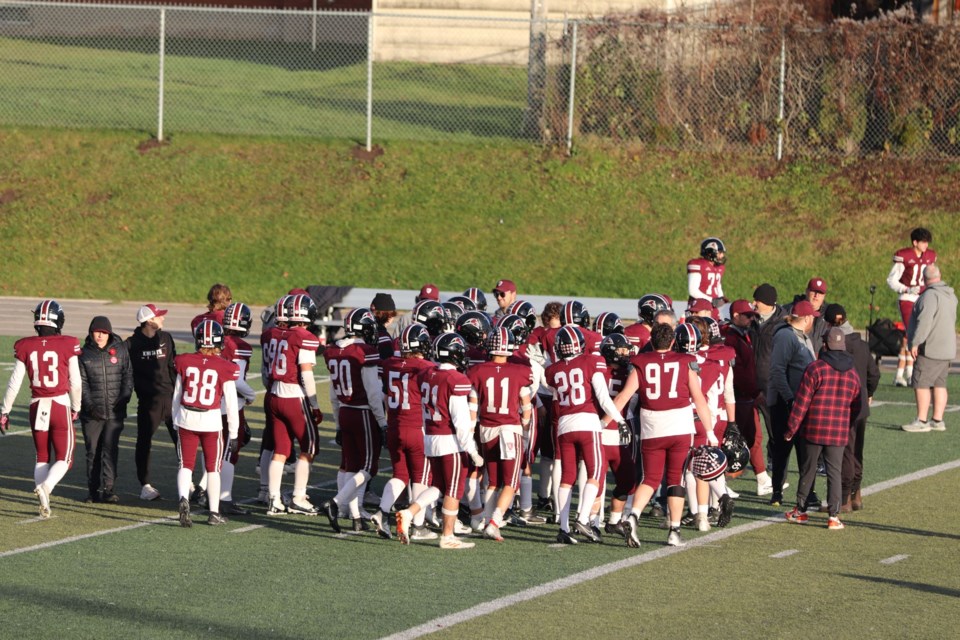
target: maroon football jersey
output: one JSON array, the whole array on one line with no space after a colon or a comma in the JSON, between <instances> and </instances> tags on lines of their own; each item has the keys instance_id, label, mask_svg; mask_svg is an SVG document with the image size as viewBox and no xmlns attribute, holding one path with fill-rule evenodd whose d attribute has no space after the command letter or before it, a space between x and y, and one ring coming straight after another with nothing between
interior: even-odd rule
<instances>
[{"instance_id":1,"label":"maroon football jersey","mask_svg":"<svg viewBox=\"0 0 960 640\"><path fill-rule=\"evenodd\" d=\"M580 327L580 330L584 338L585 346L585 351L589 353L599 354L600 350L600 344L603 338L602 334L586 328Z\"/></svg>"},{"instance_id":2,"label":"maroon football jersey","mask_svg":"<svg viewBox=\"0 0 960 640\"><path fill-rule=\"evenodd\" d=\"M486 362L473 367L466 373L478 398L478 416L481 427L495 427L520 424L521 415L520 402L520 390L533 384L532 371L530 367L508 362L504 363Z\"/></svg>"},{"instance_id":3,"label":"maroon football jersey","mask_svg":"<svg viewBox=\"0 0 960 640\"><path fill-rule=\"evenodd\" d=\"M221 353L221 357L229 361L233 361L242 360L245 364L245 371L249 372L250 368L250 363L253 351L251 345L238 336L226 335L224 339Z\"/></svg>"},{"instance_id":4,"label":"maroon football jersey","mask_svg":"<svg viewBox=\"0 0 960 640\"><path fill-rule=\"evenodd\" d=\"M269 359L269 377L271 381L292 384L300 384L300 371L298 361L301 350L317 352L320 345L317 338L301 327L293 327L285 329L276 328L269 333L268 342L264 347L269 355L265 357L265 361Z\"/></svg>"},{"instance_id":5,"label":"maroon football jersey","mask_svg":"<svg viewBox=\"0 0 960 640\"><path fill-rule=\"evenodd\" d=\"M650 331L648 327L639 321L629 326L625 327L624 334L629 342L639 350L646 346L650 339Z\"/></svg>"},{"instance_id":6,"label":"maroon football jersey","mask_svg":"<svg viewBox=\"0 0 960 640\"><path fill-rule=\"evenodd\" d=\"M362 378L362 371L364 367L377 367L380 363L378 348L361 342L351 342L344 347L334 346L327 348L324 352L324 358L331 376L330 383L340 403L357 407L370 405Z\"/></svg>"},{"instance_id":7,"label":"maroon football jersey","mask_svg":"<svg viewBox=\"0 0 960 640\"><path fill-rule=\"evenodd\" d=\"M624 387L632 367L628 365L623 367L622 365L615 368L608 368L605 377L607 381L608 390L611 398L615 398ZM616 422L612 420L607 422L604 428L613 430L617 430L618 426ZM602 416L604 411L598 406L598 413ZM621 413L626 417L626 410Z\"/></svg>"},{"instance_id":8,"label":"maroon football jersey","mask_svg":"<svg viewBox=\"0 0 960 640\"><path fill-rule=\"evenodd\" d=\"M690 366L696 364L696 360L693 356L672 351L662 352L651 351L639 354L630 359L637 373L639 385L638 391L640 407L647 410L660 411L676 409L692 406L687 372Z\"/></svg>"},{"instance_id":9,"label":"maroon football jersey","mask_svg":"<svg viewBox=\"0 0 960 640\"><path fill-rule=\"evenodd\" d=\"M481 364L487 361L487 352L481 347L468 344L466 354L468 362L468 366L471 367Z\"/></svg>"},{"instance_id":10,"label":"maroon football jersey","mask_svg":"<svg viewBox=\"0 0 960 640\"><path fill-rule=\"evenodd\" d=\"M218 310L210 312L210 311L195 316L191 321L191 332L195 330L204 320L212 320L222 325L224 321L224 316L225 310Z\"/></svg>"},{"instance_id":11,"label":"maroon football jersey","mask_svg":"<svg viewBox=\"0 0 960 640\"><path fill-rule=\"evenodd\" d=\"M723 380L722 374L723 366L719 361L713 360L706 356L697 358L698 364L700 369L699 376L702 392L707 401L708 405L712 411L722 406Z\"/></svg>"},{"instance_id":12,"label":"maroon football jersey","mask_svg":"<svg viewBox=\"0 0 960 640\"><path fill-rule=\"evenodd\" d=\"M687 262L687 273L700 273L700 282L699 289L706 297L713 298L720 297L721 282L725 269L725 265L717 265L710 261L703 258L697 258Z\"/></svg>"},{"instance_id":13,"label":"maroon football jersey","mask_svg":"<svg viewBox=\"0 0 960 640\"><path fill-rule=\"evenodd\" d=\"M539 344L545 357L552 361L556 361L556 355L554 350L556 335L560 327L546 328L548 327L535 327L530 336L531 341L534 341Z\"/></svg>"},{"instance_id":14,"label":"maroon football jersey","mask_svg":"<svg viewBox=\"0 0 960 640\"><path fill-rule=\"evenodd\" d=\"M225 382L236 381L239 377L239 365L218 356L209 356L197 352L178 355L174 362L176 371L181 383L181 405L198 410L215 410L219 411L223 394L223 386Z\"/></svg>"},{"instance_id":15,"label":"maroon football jersey","mask_svg":"<svg viewBox=\"0 0 960 640\"><path fill-rule=\"evenodd\" d=\"M450 411L450 399L457 396L468 397L471 389L470 381L465 375L454 369L436 368L424 370L420 375L421 390L426 411L425 416L425 435L449 435L455 433Z\"/></svg>"},{"instance_id":16,"label":"maroon football jersey","mask_svg":"<svg viewBox=\"0 0 960 640\"><path fill-rule=\"evenodd\" d=\"M387 399L387 419L389 428L422 429L424 424L423 413L423 401L419 378L422 371L434 368L435 364L428 360L416 358L391 357L381 363L380 371Z\"/></svg>"},{"instance_id":17,"label":"maroon football jersey","mask_svg":"<svg viewBox=\"0 0 960 640\"><path fill-rule=\"evenodd\" d=\"M925 266L932 264L936 261L936 252L928 248L922 255L918 257L913 247L907 247L896 252L893 257L893 262L903 264L904 268L900 278L899 282L906 287L913 287L918 286L922 289L925 285L923 277L923 270Z\"/></svg>"},{"instance_id":18,"label":"maroon football jersey","mask_svg":"<svg viewBox=\"0 0 960 640\"><path fill-rule=\"evenodd\" d=\"M557 401L555 405L558 417L588 412L597 413L597 405L593 391L592 382L593 375L597 372L606 373L607 365L601 357L585 353L573 358L558 361L546 369L546 382L555 392Z\"/></svg>"},{"instance_id":19,"label":"maroon football jersey","mask_svg":"<svg viewBox=\"0 0 960 640\"><path fill-rule=\"evenodd\" d=\"M45 398L59 396L68 393L70 388L69 375L69 358L80 356L81 350L78 338L63 335L24 337L14 344L14 354L16 359L24 363L33 398Z\"/></svg>"}]
</instances>

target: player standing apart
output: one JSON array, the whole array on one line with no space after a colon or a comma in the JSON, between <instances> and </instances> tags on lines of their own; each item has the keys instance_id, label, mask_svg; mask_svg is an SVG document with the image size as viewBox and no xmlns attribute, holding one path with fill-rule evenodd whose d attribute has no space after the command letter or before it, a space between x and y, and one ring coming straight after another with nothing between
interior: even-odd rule
<instances>
[{"instance_id":1,"label":"player standing apart","mask_svg":"<svg viewBox=\"0 0 960 640\"><path fill-rule=\"evenodd\" d=\"M937 258L935 251L928 248L933 236L929 230L921 227L913 229L910 235L912 246L901 249L894 254L892 266L887 278L887 284L891 289L899 294L899 308L904 327L908 327L914 305L925 286L923 271L926 266L935 263ZM899 355L894 384L901 387L907 387L912 376L914 358L907 347L907 340L905 335Z\"/></svg>"}]
</instances>

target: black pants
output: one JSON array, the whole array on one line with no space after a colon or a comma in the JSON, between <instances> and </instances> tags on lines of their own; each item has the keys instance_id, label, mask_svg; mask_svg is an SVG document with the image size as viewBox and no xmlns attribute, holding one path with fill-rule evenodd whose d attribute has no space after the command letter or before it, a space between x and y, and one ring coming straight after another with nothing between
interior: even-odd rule
<instances>
[{"instance_id":1,"label":"black pants","mask_svg":"<svg viewBox=\"0 0 960 640\"><path fill-rule=\"evenodd\" d=\"M97 497L98 492L113 493L117 472L119 441L123 426L123 420L115 419L99 420L88 419L83 421L82 426L86 449L86 466L88 486L90 496Z\"/></svg>"},{"instance_id":2,"label":"black pants","mask_svg":"<svg viewBox=\"0 0 960 640\"><path fill-rule=\"evenodd\" d=\"M141 485L150 484L149 469L149 463L152 440L161 423L165 423L172 441L176 446L177 442L177 433L173 426L172 415L172 395L168 396L140 397L137 413L137 437L135 457L138 479Z\"/></svg>"},{"instance_id":3,"label":"black pants","mask_svg":"<svg viewBox=\"0 0 960 640\"><path fill-rule=\"evenodd\" d=\"M865 432L866 418L854 422L850 430L848 444L844 449L842 469L842 479L841 502L846 502L847 498L858 491L861 487L863 464L864 436Z\"/></svg>"},{"instance_id":4,"label":"black pants","mask_svg":"<svg viewBox=\"0 0 960 640\"><path fill-rule=\"evenodd\" d=\"M803 469L806 452L803 439L798 437L788 442L784 438L787 429L790 412L790 405L779 399L776 404L770 406L770 416L771 440L773 447L772 482L774 494L782 497L783 487L789 462L790 454L796 442L796 456L799 469ZM810 488L811 494L815 489L813 481Z\"/></svg>"},{"instance_id":5,"label":"black pants","mask_svg":"<svg viewBox=\"0 0 960 640\"><path fill-rule=\"evenodd\" d=\"M766 450L766 458L768 466L772 466L772 462L774 458L774 440L771 423L772 421L770 408L766 403L765 399L761 393L756 402L756 407L761 417L767 433Z\"/></svg>"}]
</instances>

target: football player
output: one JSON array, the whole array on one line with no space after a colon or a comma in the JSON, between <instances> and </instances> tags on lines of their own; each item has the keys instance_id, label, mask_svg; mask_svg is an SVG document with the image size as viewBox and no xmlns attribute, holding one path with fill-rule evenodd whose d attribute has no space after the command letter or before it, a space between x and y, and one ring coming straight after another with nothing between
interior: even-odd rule
<instances>
[{"instance_id":1,"label":"football player","mask_svg":"<svg viewBox=\"0 0 960 640\"><path fill-rule=\"evenodd\" d=\"M650 332L655 323L655 314L659 311L671 308L672 302L667 296L654 293L641 296L638 302L638 321L624 329L624 334L635 348L639 351L646 346L650 338Z\"/></svg>"},{"instance_id":2,"label":"football player","mask_svg":"<svg viewBox=\"0 0 960 640\"><path fill-rule=\"evenodd\" d=\"M936 262L936 252L928 248L932 239L932 233L921 226L912 230L910 237L912 246L901 249L894 254L892 266L887 278L887 285L899 295L899 307L904 328L908 326L914 304L925 286L923 270L926 266ZM907 348L906 335L904 337L898 359L894 385L904 387L908 386L912 376L913 358Z\"/></svg>"},{"instance_id":3,"label":"football player","mask_svg":"<svg viewBox=\"0 0 960 640\"><path fill-rule=\"evenodd\" d=\"M471 367L466 374L472 386L469 398L471 412L478 418L480 440L488 483L484 497L483 520L487 523L484 532L485 537L498 541L504 541L500 532L505 514L512 504L520 483L520 476L523 465L523 438L529 439L532 411L530 387L533 383L533 375L531 367L507 361L516 347L515 336L511 330L502 325L491 331L486 340L486 349L489 361Z\"/></svg>"},{"instance_id":4,"label":"football player","mask_svg":"<svg viewBox=\"0 0 960 640\"><path fill-rule=\"evenodd\" d=\"M694 351L700 339L695 325L681 324L675 330L666 324L657 324L651 332L652 351L640 353L630 360L633 367L624 388L614 400L618 408L625 407L634 394L638 394L640 410L642 475L630 512L624 523L624 537L629 547L638 548L637 523L640 515L666 475L669 529L667 545L683 546L679 531L684 499L682 480L684 463L695 433L704 428L695 426L690 406L692 401L702 426L712 424L712 415L701 391L696 358L689 353L691 344ZM673 350L674 341L681 341L680 350Z\"/></svg>"},{"instance_id":5,"label":"football player","mask_svg":"<svg viewBox=\"0 0 960 640\"><path fill-rule=\"evenodd\" d=\"M576 531L592 542L600 542L600 535L590 527L589 520L594 502L599 492L600 480L604 470L600 442L601 424L597 406L617 423L622 439L629 440L629 429L610 397L604 373L607 365L602 358L586 352L586 344L579 327L568 323L556 333L556 349L559 360L546 369L546 381L552 392L558 417L557 442L561 465L561 475L559 484L560 526L557 541L564 544L576 544L577 540L570 532L569 516L573 483L576 478L578 462L582 461L586 467L587 481L580 497L580 508L575 525Z\"/></svg>"},{"instance_id":6,"label":"football player","mask_svg":"<svg viewBox=\"0 0 960 640\"><path fill-rule=\"evenodd\" d=\"M431 340L425 325L413 324L404 329L399 336L399 355L389 358L381 363L380 374L387 397L387 427L386 442L392 465L393 475L384 488L378 511L372 514L371 519L380 537L387 539L392 538L386 519L398 498L410 483L411 495L415 499L428 489L430 470L424 454L423 419L423 400L418 380L421 372L426 369L431 369L436 365L428 359L431 353ZM426 511L418 512L411 538L416 539L435 539L437 535L424 527L423 518Z\"/></svg>"},{"instance_id":7,"label":"football player","mask_svg":"<svg viewBox=\"0 0 960 640\"><path fill-rule=\"evenodd\" d=\"M305 328L312 324L316 314L316 306L308 295L297 294L284 298L284 314L289 326L270 331L268 335L269 342L264 346L269 360L268 377L271 383L268 413L273 434L274 452L269 463L268 478L269 503L266 515L278 515L289 512L315 516L319 512L310 502L306 493L311 463L316 452L317 438L316 426L323 419L319 408L313 371L316 364L316 353L320 346L319 339ZM293 493L289 503L285 505L281 499L280 491L285 462L292 452L292 442L299 442L300 452L295 464Z\"/></svg>"},{"instance_id":8,"label":"football player","mask_svg":"<svg viewBox=\"0 0 960 640\"><path fill-rule=\"evenodd\" d=\"M182 527L192 526L189 497L198 444L202 447L207 475L209 516L207 521L211 526L227 523L227 518L220 514L219 506L221 493L220 471L224 452L224 428L220 410L222 401L226 411L228 446L231 454L238 450L239 421L236 382L240 374L239 366L220 357L223 340L223 327L213 320L204 320L197 327L194 333L197 352L178 355L175 360L176 378L173 400L173 420L178 432L178 471L177 478L179 522Z\"/></svg>"},{"instance_id":9,"label":"football player","mask_svg":"<svg viewBox=\"0 0 960 640\"><path fill-rule=\"evenodd\" d=\"M698 299L706 300L714 310L714 318L718 320L719 316L716 310L726 302L722 286L722 280L725 270L726 257L725 245L719 238L709 237L702 241L700 248L700 257L690 260L687 264L688 296L688 306Z\"/></svg>"},{"instance_id":10,"label":"football player","mask_svg":"<svg viewBox=\"0 0 960 640\"><path fill-rule=\"evenodd\" d=\"M471 388L470 382L463 373L467 365L467 345L460 335L448 332L441 335L434 341L434 356L438 366L421 372L419 379L424 401L425 419L424 449L432 471L432 486L418 496L410 506L396 514L398 539L404 544L409 544L411 523L416 515L432 504L442 495L442 534L438 545L443 549L471 549L475 544L456 537L454 531L466 479L468 457L477 468L483 465L483 458L476 447L474 421L471 416L468 399Z\"/></svg>"},{"instance_id":11,"label":"football player","mask_svg":"<svg viewBox=\"0 0 960 640\"><path fill-rule=\"evenodd\" d=\"M378 374L379 358L376 321L369 309L359 308L350 312L344 320L345 337L326 349L323 355L330 373L330 396L336 422L337 440L341 447L341 462L337 478L338 492L334 498L325 502L323 507L331 526L337 532L341 531L337 519L342 509L349 506L354 531L363 531L365 527L359 508L359 497L363 495L364 486L378 471L379 456L387 423L383 401L383 388Z\"/></svg>"},{"instance_id":12,"label":"football player","mask_svg":"<svg viewBox=\"0 0 960 640\"><path fill-rule=\"evenodd\" d=\"M269 483L269 475L270 463L273 457L275 446L273 434L273 422L271 410L271 403L273 381L270 377L271 364L280 341L275 339L275 335L279 335L288 328L288 318L286 308L287 295L278 299L274 306L274 325L264 329L260 338L262 362L261 367L261 381L265 389L264 402L265 423L262 435L260 453L260 461L258 467L260 474L260 487L257 500L260 504L270 505ZM271 346L275 352L271 354Z\"/></svg>"},{"instance_id":13,"label":"football player","mask_svg":"<svg viewBox=\"0 0 960 640\"><path fill-rule=\"evenodd\" d=\"M50 495L72 465L75 443L75 430L73 424L77 419L81 404L82 384L79 364L80 344L77 338L61 334L65 319L64 310L56 300L49 299L39 302L34 311L34 329L38 335L21 338L14 345L14 366L0 409L0 433L5 433L9 425L9 415L25 375L29 378L31 401L29 407L29 421L36 452L36 462L34 470L35 489L41 518L50 518ZM54 463L50 464L51 447L54 454Z\"/></svg>"},{"instance_id":14,"label":"football player","mask_svg":"<svg viewBox=\"0 0 960 640\"><path fill-rule=\"evenodd\" d=\"M562 325L574 325L578 326L585 341L585 351L594 355L600 356L600 346L603 336L596 331L590 329L590 316L589 312L581 302L576 300L566 302L563 308L561 318Z\"/></svg>"},{"instance_id":15,"label":"football player","mask_svg":"<svg viewBox=\"0 0 960 640\"><path fill-rule=\"evenodd\" d=\"M213 320L223 325L225 309L232 303L232 293L230 288L224 284L217 283L212 286L208 292L207 297L208 304L207 311L194 317L191 321L191 331L195 331L196 327L204 320L208 319Z\"/></svg>"},{"instance_id":16,"label":"football player","mask_svg":"<svg viewBox=\"0 0 960 640\"><path fill-rule=\"evenodd\" d=\"M555 520L559 521L559 465L555 464L555 445L557 418L553 405L553 394L544 383L538 391L538 403L544 407L546 415L538 430L536 448L540 452L538 502L537 511L543 511L552 507ZM545 368L557 360L554 348L556 335L562 325L561 316L563 304L555 300L546 304L541 314L541 325L531 330L528 341L537 347L542 355Z\"/></svg>"}]
</instances>

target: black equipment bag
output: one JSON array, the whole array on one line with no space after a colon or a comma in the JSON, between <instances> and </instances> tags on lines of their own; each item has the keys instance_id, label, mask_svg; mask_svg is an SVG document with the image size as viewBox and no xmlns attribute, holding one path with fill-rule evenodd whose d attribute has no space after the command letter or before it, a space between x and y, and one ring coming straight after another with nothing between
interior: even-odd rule
<instances>
[{"instance_id":1,"label":"black equipment bag","mask_svg":"<svg viewBox=\"0 0 960 640\"><path fill-rule=\"evenodd\" d=\"M888 356L897 356L900 352L902 341L905 335L904 331L897 328L891 319L881 318L876 320L873 324L867 327L869 338L869 348L877 357Z\"/></svg>"}]
</instances>

